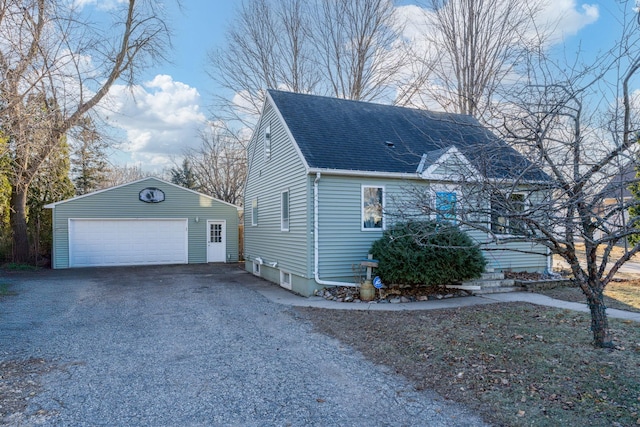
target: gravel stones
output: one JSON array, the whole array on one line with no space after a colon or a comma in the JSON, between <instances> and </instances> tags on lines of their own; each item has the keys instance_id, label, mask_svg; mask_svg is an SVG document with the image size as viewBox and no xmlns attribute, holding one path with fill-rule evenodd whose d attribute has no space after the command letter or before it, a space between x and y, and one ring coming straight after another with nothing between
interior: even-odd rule
<instances>
[{"instance_id":1,"label":"gravel stones","mask_svg":"<svg viewBox=\"0 0 640 427\"><path fill-rule=\"evenodd\" d=\"M433 392L416 390L406 379L387 368L373 364L351 348L317 332L290 307L273 303L250 287L265 281L230 265L189 265L131 268L53 270L11 278L18 295L2 302L0 313L0 363L9 360L46 360L58 367L29 380L39 383L35 396L31 396L23 418L13 418L19 425L76 426L134 425L139 426L179 425L198 426L220 425L257 426L415 426L484 425L481 420L458 405L451 404Z\"/></svg>"}]
</instances>

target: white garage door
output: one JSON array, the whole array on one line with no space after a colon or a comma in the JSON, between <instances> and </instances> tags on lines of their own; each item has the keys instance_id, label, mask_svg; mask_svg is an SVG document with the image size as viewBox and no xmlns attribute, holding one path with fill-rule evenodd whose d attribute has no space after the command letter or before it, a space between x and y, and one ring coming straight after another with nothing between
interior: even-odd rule
<instances>
[{"instance_id":1,"label":"white garage door","mask_svg":"<svg viewBox=\"0 0 640 427\"><path fill-rule=\"evenodd\" d=\"M187 219L126 219L122 220L100 219L69 219L69 267L165 264L186 264L188 239L187 234Z\"/></svg>"}]
</instances>

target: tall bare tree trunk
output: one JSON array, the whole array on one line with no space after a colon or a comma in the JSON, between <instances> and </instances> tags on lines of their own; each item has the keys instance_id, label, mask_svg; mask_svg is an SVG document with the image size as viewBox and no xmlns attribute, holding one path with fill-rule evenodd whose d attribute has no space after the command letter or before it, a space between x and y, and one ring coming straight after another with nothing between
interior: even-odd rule
<instances>
[{"instance_id":1,"label":"tall bare tree trunk","mask_svg":"<svg viewBox=\"0 0 640 427\"><path fill-rule=\"evenodd\" d=\"M27 214L26 210L27 200L27 187L12 186L11 200L10 221L12 229L13 253L13 261L20 263L29 262L29 244L27 226Z\"/></svg>"}]
</instances>

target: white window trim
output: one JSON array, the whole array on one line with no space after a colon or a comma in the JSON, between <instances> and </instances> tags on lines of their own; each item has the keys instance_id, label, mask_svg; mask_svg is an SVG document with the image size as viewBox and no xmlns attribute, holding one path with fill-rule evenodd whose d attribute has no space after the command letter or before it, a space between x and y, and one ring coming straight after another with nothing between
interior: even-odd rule
<instances>
[{"instance_id":1,"label":"white window trim","mask_svg":"<svg viewBox=\"0 0 640 427\"><path fill-rule=\"evenodd\" d=\"M385 203L386 195L386 189L384 185L366 185L362 184L361 187L361 197L360 202L361 220L360 218L361 231L370 232L382 231L386 229L386 220L385 213L386 201ZM366 188L377 188L382 189L382 228L365 228L364 224L365 220L364 204L364 193Z\"/></svg>"},{"instance_id":2,"label":"white window trim","mask_svg":"<svg viewBox=\"0 0 640 427\"><path fill-rule=\"evenodd\" d=\"M264 150L265 160L269 160L271 157L271 144L272 140L271 131L271 125L272 124L268 123L264 130L263 137Z\"/></svg>"},{"instance_id":3,"label":"white window trim","mask_svg":"<svg viewBox=\"0 0 640 427\"><path fill-rule=\"evenodd\" d=\"M492 221L493 213L493 204L491 199L490 204L489 223L492 234L499 238L521 237L522 235L510 233L510 232L501 233L493 230L493 225ZM525 210L531 207L531 200L527 197L527 193L523 191L510 192L509 196L518 195L522 195L524 198L524 210ZM511 224L509 223L505 225L505 230L511 230ZM500 192L502 196L506 198L505 192Z\"/></svg>"},{"instance_id":4,"label":"white window trim","mask_svg":"<svg viewBox=\"0 0 640 427\"><path fill-rule=\"evenodd\" d=\"M282 270L280 270L280 286L286 289L291 290L292 290L292 276L290 272ZM288 282L285 280L288 276Z\"/></svg>"},{"instance_id":5,"label":"white window trim","mask_svg":"<svg viewBox=\"0 0 640 427\"><path fill-rule=\"evenodd\" d=\"M261 263L257 261L254 260L253 263L253 274L259 277L261 276Z\"/></svg>"},{"instance_id":6,"label":"white window trim","mask_svg":"<svg viewBox=\"0 0 640 427\"><path fill-rule=\"evenodd\" d=\"M258 198L253 198L251 204L251 226L253 227L258 226L259 213L258 210L259 205L258 204ZM255 209L254 206L254 202L255 204Z\"/></svg>"},{"instance_id":7,"label":"white window trim","mask_svg":"<svg viewBox=\"0 0 640 427\"><path fill-rule=\"evenodd\" d=\"M290 193L289 189L281 191L280 203L281 225L281 231L289 231L290 227ZM285 224L284 211L283 200L283 196L286 192L287 196L287 212L286 227Z\"/></svg>"}]
</instances>

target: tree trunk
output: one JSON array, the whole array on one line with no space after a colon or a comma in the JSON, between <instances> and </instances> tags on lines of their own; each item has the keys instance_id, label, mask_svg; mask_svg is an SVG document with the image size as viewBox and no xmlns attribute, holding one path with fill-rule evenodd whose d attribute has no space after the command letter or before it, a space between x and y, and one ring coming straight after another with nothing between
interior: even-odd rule
<instances>
[{"instance_id":1,"label":"tree trunk","mask_svg":"<svg viewBox=\"0 0 640 427\"><path fill-rule=\"evenodd\" d=\"M597 347L604 348L613 348L614 346L611 339L606 311L606 307L604 303L603 292L599 291L600 292L594 292L592 297L587 298L591 314L591 329L593 333L594 343Z\"/></svg>"},{"instance_id":2,"label":"tree trunk","mask_svg":"<svg viewBox=\"0 0 640 427\"><path fill-rule=\"evenodd\" d=\"M14 186L12 188L10 208L10 221L12 230L13 252L12 251L13 262L20 263L24 263L29 261L29 244L27 226L27 215L26 211L27 199L27 188L18 188Z\"/></svg>"}]
</instances>

